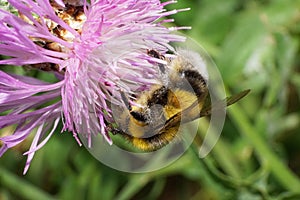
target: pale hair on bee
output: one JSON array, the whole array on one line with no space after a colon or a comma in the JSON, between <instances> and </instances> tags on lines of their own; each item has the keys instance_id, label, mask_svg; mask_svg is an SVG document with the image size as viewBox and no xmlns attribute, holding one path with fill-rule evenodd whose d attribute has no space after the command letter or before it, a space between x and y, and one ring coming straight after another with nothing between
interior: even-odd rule
<instances>
[{"instance_id":1,"label":"pale hair on bee","mask_svg":"<svg viewBox=\"0 0 300 200\"><path fill-rule=\"evenodd\" d=\"M206 63L204 59L198 53L187 49L180 48L176 50L176 58L174 61L170 63L171 65L177 63L177 64L185 67L186 68L190 67L191 69L196 70L199 72L206 82L207 83L208 83L208 79L209 77Z\"/></svg>"},{"instance_id":2,"label":"pale hair on bee","mask_svg":"<svg viewBox=\"0 0 300 200\"><path fill-rule=\"evenodd\" d=\"M121 135L135 147L143 151L154 151L159 149L170 143L180 134L179 129L180 125L211 114L212 106L211 108L208 86L208 82L209 76L204 59L196 52L185 49L177 49L173 56L167 57L162 55L157 51L152 49L147 51L148 56L165 61L168 64L161 64L164 62L157 62L156 64L161 75L161 79L158 84L154 84L150 89L143 92L134 99L124 93L120 93L126 109L117 114L116 123L117 125L109 127L111 132L116 135ZM228 106L238 101L248 94L250 90L246 90L228 98L220 102Z\"/></svg>"}]
</instances>

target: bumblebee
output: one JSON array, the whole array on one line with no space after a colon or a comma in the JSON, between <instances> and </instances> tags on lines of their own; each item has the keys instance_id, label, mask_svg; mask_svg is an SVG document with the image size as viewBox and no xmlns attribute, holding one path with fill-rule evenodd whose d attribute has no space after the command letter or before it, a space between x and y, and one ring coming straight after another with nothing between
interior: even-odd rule
<instances>
[{"instance_id":1,"label":"bumblebee","mask_svg":"<svg viewBox=\"0 0 300 200\"><path fill-rule=\"evenodd\" d=\"M143 151L154 151L159 149L170 143L173 139L179 135L178 131L180 125L211 114L212 108L210 104L210 99L208 91L208 75L205 64L201 57L197 53L186 50L179 50L173 59L171 58L167 59L155 50L149 50L147 55L167 61L166 65L157 62L158 69L162 75L160 83L152 86L149 90L145 91L135 99L130 99L126 94L121 93L122 99L127 109L118 114L118 119L116 119L117 127L110 127L111 131L115 136L117 134L122 136L130 142L135 147ZM228 106L238 101L250 92L246 90L242 92L226 99L219 103L220 106L225 101Z\"/></svg>"}]
</instances>

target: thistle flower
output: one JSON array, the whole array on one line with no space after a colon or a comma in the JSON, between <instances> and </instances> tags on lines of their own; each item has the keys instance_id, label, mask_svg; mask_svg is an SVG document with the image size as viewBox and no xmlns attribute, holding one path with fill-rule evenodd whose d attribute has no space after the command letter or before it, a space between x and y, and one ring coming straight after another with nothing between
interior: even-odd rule
<instances>
[{"instance_id":1,"label":"thistle flower","mask_svg":"<svg viewBox=\"0 0 300 200\"><path fill-rule=\"evenodd\" d=\"M110 105L121 105L120 91L133 94L152 84L157 76L157 71L151 62L151 57L147 55L147 49L154 49L161 52L165 52L172 47L168 43L175 41L182 41L184 38L171 34L172 31L180 28L167 28L162 25L173 20L163 18L183 10L165 11L164 6L175 1L162 3L158 0L143 1L131 0L117 0L103 1L91 0L90 2L78 0L69 1L65 4L60 0L51 1L43 0L8 0L9 4L16 10L15 14L0 9L0 54L10 57L0 61L0 64L13 65L26 65L56 74L58 82L54 83L48 83L34 78L0 72L0 128L16 124L14 134L0 138L2 145L0 149L0 156L10 148L20 143L31 133L35 130L35 135L30 148L24 155L28 156L24 171L25 174L36 151L46 143L57 128L60 120L64 123L62 131L68 131L72 132L77 141L81 145L78 134L87 139L91 147L91 135L102 134L108 143L112 143L108 133L107 125L113 121Z\"/></svg>"}]
</instances>

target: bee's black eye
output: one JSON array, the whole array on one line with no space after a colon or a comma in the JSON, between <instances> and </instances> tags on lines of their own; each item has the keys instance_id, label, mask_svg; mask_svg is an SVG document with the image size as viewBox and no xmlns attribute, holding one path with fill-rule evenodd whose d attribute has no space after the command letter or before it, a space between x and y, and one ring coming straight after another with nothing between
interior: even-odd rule
<instances>
[{"instance_id":1,"label":"bee's black eye","mask_svg":"<svg viewBox=\"0 0 300 200\"><path fill-rule=\"evenodd\" d=\"M146 116L144 113L133 111L130 112L130 113L132 116L133 117L137 120L143 122L145 122L145 124L148 120L147 114Z\"/></svg>"},{"instance_id":2,"label":"bee's black eye","mask_svg":"<svg viewBox=\"0 0 300 200\"><path fill-rule=\"evenodd\" d=\"M186 75L185 76L185 71L181 71L178 73L180 78L184 78Z\"/></svg>"}]
</instances>

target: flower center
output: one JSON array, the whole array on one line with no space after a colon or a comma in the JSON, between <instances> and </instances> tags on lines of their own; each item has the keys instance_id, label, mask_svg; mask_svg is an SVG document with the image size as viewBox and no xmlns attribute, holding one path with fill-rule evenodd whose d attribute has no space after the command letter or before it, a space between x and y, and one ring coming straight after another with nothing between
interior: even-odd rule
<instances>
[{"instance_id":1,"label":"flower center","mask_svg":"<svg viewBox=\"0 0 300 200\"><path fill-rule=\"evenodd\" d=\"M66 4L65 7L62 7L53 1L51 1L51 5L57 17L58 17L72 29L76 31L77 33L81 34L83 25L86 20L86 16L84 12L84 8L83 5L76 5ZM44 17L43 19L50 33L54 36L71 43L73 42L76 36L68 30L61 25L55 22L48 17ZM31 37L35 44L45 49L54 51L59 52L67 52L70 50L59 43L48 39L42 38ZM29 65L29 67L42 70L43 71L54 71L63 74L65 70L60 70L58 64L54 63L40 63L34 64ZM33 24L33 22L20 12L19 17L28 23ZM37 17L36 16L37 21L42 20Z\"/></svg>"}]
</instances>

